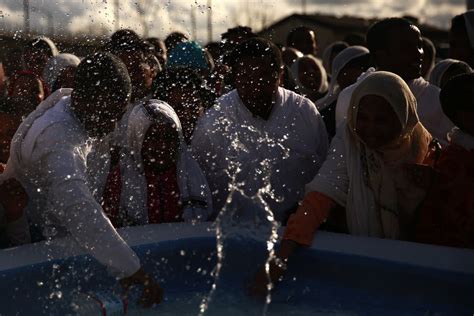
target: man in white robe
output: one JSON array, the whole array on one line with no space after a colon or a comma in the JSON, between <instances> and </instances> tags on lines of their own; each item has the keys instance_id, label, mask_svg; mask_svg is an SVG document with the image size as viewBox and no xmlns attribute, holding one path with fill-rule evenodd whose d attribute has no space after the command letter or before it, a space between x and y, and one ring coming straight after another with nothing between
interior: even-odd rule
<instances>
[{"instance_id":1,"label":"man in white robe","mask_svg":"<svg viewBox=\"0 0 474 316\"><path fill-rule=\"evenodd\" d=\"M214 209L218 211L227 203L237 211L237 217L251 217L255 215L255 210L264 208L265 204L273 213L276 220L283 222L304 196L304 185L314 177L325 158L328 145L327 134L323 121L314 104L306 98L279 87L282 63L279 51L271 42L261 39L252 39L241 44L233 53L232 59L235 89L219 99L214 107L208 110L198 122L192 140L192 148L207 178L213 197Z\"/></svg>"},{"instance_id":2,"label":"man in white robe","mask_svg":"<svg viewBox=\"0 0 474 316\"><path fill-rule=\"evenodd\" d=\"M336 125L339 125L342 121L346 119L352 93L357 85L363 79L376 70L380 70L392 72L398 75L404 79L417 100L417 112L421 122L432 135L443 145L447 144L447 135L454 125L443 113L439 99L439 95L440 89L426 81L421 75L421 69L423 54L421 33L417 27L407 20L400 18L389 18L376 23L369 30L367 34L367 43L371 54L376 65L376 69L372 68L362 75L354 85L350 86L342 91L339 96L336 107Z\"/></svg>"},{"instance_id":3,"label":"man in white robe","mask_svg":"<svg viewBox=\"0 0 474 316\"><path fill-rule=\"evenodd\" d=\"M136 283L145 285L144 292L145 306L161 301L161 289L141 267L139 259L134 252L119 235L103 212L101 207L94 198L87 172L87 156L91 149L92 139L100 139L112 131L130 97L130 79L123 64L111 54L98 53L85 58L77 68L74 91L61 89L40 104L38 108L26 118L19 128L12 141L12 147L6 173L18 179L25 188L29 197L27 214L33 237L50 239L58 237L71 236L77 243L111 271L121 282L124 288Z\"/></svg>"}]
</instances>

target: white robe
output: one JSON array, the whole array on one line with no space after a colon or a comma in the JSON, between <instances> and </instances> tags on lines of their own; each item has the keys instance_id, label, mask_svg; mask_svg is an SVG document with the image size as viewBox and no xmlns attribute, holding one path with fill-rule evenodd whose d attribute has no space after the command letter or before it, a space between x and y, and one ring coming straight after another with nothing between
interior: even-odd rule
<instances>
[{"instance_id":1,"label":"white robe","mask_svg":"<svg viewBox=\"0 0 474 316\"><path fill-rule=\"evenodd\" d=\"M411 91L414 95L417 101L417 113L421 122L430 133L435 138L444 146L448 144L447 135L454 126L454 125L444 113L441 106L439 98L440 89L426 81L424 78L420 77L407 83ZM375 71L374 67L370 69L359 77L357 82L343 90L339 95L336 106L336 126L339 126L346 118L352 94L355 88L361 80L365 78L371 73Z\"/></svg>"},{"instance_id":2,"label":"white robe","mask_svg":"<svg viewBox=\"0 0 474 316\"><path fill-rule=\"evenodd\" d=\"M314 104L308 99L283 88L279 88L276 102L267 121L253 115L242 102L236 89L220 98L215 106L207 111L199 121L193 135L192 149L206 176L213 196L214 210L220 211L233 188L238 192L228 204L241 212L243 217L253 216L256 209L262 209L264 205L258 205L257 191L270 183L273 194L263 194L262 198L279 221L286 219L288 211L295 207L304 196L304 187L316 174L326 156L328 144L326 130L322 119ZM268 168L261 164L269 161ZM232 189L228 186L232 183L236 184Z\"/></svg>"},{"instance_id":3,"label":"white robe","mask_svg":"<svg viewBox=\"0 0 474 316\"><path fill-rule=\"evenodd\" d=\"M85 249L100 262L105 265L118 277L130 276L141 267L137 256L119 235L104 214L101 207L94 198L89 184L86 158L91 146L85 131L70 109L70 98L67 94L61 98L61 89L56 93L42 103L21 125L14 137L9 161L7 166L8 174L18 179L27 191L29 198L27 213L29 221L46 239L70 235Z\"/></svg>"}]
</instances>

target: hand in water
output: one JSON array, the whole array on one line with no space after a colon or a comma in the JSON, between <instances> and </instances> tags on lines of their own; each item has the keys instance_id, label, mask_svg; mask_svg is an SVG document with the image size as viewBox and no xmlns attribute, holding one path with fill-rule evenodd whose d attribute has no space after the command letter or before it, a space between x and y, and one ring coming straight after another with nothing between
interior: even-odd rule
<instances>
[{"instance_id":1,"label":"hand in water","mask_svg":"<svg viewBox=\"0 0 474 316\"><path fill-rule=\"evenodd\" d=\"M137 272L130 276L126 278L121 279L120 283L124 290L124 294L126 295L130 287L134 285L143 285L143 291L141 297L137 303L141 305L147 309L155 304L159 304L163 299L163 290L155 280L141 268Z\"/></svg>"},{"instance_id":2,"label":"hand in water","mask_svg":"<svg viewBox=\"0 0 474 316\"><path fill-rule=\"evenodd\" d=\"M265 297L268 293L268 286L269 282L268 275L265 268L264 264L258 271L254 277L253 282L250 286L250 294L256 296L261 297ZM270 281L273 287L281 280L286 270L286 263L282 264L279 262L283 260L279 258L277 261L273 260L269 262Z\"/></svg>"},{"instance_id":3,"label":"hand in water","mask_svg":"<svg viewBox=\"0 0 474 316\"><path fill-rule=\"evenodd\" d=\"M286 267L288 258L290 257L299 246L296 242L289 240L282 240L277 256L270 261L269 266L269 270L270 280L274 287L281 279L286 271L287 267ZM269 281L268 276L265 270L265 265L263 265L256 274L254 278L253 282L250 286L250 294L257 296L266 296L268 293L268 288L267 286Z\"/></svg>"}]
</instances>

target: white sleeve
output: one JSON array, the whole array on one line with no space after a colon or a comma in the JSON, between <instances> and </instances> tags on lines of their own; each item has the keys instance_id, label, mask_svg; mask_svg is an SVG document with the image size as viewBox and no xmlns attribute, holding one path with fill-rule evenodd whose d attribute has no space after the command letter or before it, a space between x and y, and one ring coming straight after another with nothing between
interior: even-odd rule
<instances>
[{"instance_id":1,"label":"white sleeve","mask_svg":"<svg viewBox=\"0 0 474 316\"><path fill-rule=\"evenodd\" d=\"M60 150L56 150L43 157L38 166L47 178L48 187L46 188L47 192L48 208L51 208L52 214L79 244L100 262L105 265L119 278L130 276L140 268L140 261L134 252L119 235L103 212L101 207L95 200L87 185L83 158L72 150Z\"/></svg>"},{"instance_id":2,"label":"white sleeve","mask_svg":"<svg viewBox=\"0 0 474 316\"><path fill-rule=\"evenodd\" d=\"M351 88L352 86L349 87L341 91L338 97L336 105L335 115L336 127L340 125L347 117L347 113L349 106L353 88Z\"/></svg>"}]
</instances>

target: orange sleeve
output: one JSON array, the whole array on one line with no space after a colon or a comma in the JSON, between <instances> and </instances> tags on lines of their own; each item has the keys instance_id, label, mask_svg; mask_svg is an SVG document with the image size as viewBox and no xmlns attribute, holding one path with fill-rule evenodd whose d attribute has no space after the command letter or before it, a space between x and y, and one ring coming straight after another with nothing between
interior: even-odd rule
<instances>
[{"instance_id":1,"label":"orange sleeve","mask_svg":"<svg viewBox=\"0 0 474 316\"><path fill-rule=\"evenodd\" d=\"M295 213L291 215L288 221L286 229L284 233L283 239L291 240L305 246L311 246L314 236L314 235L320 226L327 218L331 209L336 206L336 202L322 193L316 192L311 192L307 194Z\"/></svg>"}]
</instances>

